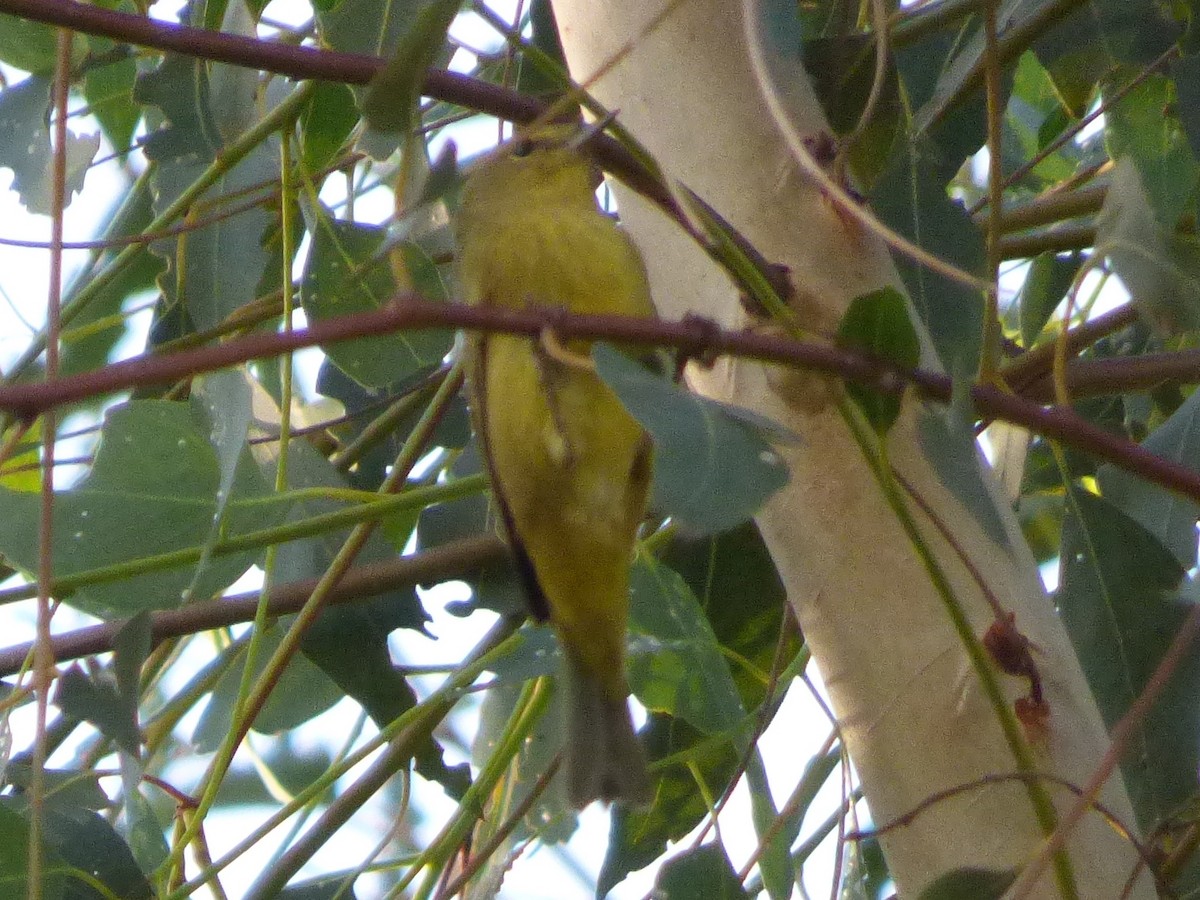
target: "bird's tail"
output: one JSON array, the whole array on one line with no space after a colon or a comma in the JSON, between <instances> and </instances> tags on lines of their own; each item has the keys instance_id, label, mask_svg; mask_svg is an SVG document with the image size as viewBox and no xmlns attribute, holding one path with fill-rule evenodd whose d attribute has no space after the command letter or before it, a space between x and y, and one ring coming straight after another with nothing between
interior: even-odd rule
<instances>
[{"instance_id":1,"label":"bird's tail","mask_svg":"<svg viewBox=\"0 0 1200 900\"><path fill-rule=\"evenodd\" d=\"M634 731L626 696L622 693L614 696L595 673L588 671L567 653L568 733L566 748L566 766L569 798L573 806L581 809L596 799L625 806L647 805L653 797L645 752Z\"/></svg>"}]
</instances>

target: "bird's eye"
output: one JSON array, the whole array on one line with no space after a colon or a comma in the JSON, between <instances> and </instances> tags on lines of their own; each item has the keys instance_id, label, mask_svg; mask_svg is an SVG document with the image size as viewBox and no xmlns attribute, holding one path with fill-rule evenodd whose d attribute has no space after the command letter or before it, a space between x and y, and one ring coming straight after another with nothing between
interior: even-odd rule
<instances>
[{"instance_id":1,"label":"bird's eye","mask_svg":"<svg viewBox=\"0 0 1200 900\"><path fill-rule=\"evenodd\" d=\"M511 152L514 157L526 157L531 154L535 146L535 142L531 139L527 138L523 138L515 142Z\"/></svg>"}]
</instances>

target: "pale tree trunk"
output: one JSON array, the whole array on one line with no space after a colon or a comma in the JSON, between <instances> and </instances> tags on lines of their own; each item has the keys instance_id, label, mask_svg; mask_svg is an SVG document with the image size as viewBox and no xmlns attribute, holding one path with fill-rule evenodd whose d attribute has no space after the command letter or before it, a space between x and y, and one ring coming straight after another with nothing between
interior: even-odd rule
<instances>
[{"instance_id":1,"label":"pale tree trunk","mask_svg":"<svg viewBox=\"0 0 1200 900\"><path fill-rule=\"evenodd\" d=\"M819 379L768 377L760 365L738 363L692 374L692 384L704 393L753 408L800 432L804 444L785 451L792 469L792 481L758 519L826 684L874 819L881 824L909 812L938 791L1016 769L1014 758L940 599ZM853 297L884 285L903 287L881 242L840 218L819 191L801 175L765 104L749 60L740 10L729 0L684 0L651 35L644 31L663 6L662 0L555 0L554 6L573 76L585 81L632 41L632 50L590 88L652 152L667 174L698 192L770 260L790 266L807 326L827 334ZM937 478L916 437L919 403L910 397L887 443L892 464L954 536L957 552L914 506L924 536L981 636L995 617L957 551L965 552L991 591L1035 645L1051 713L1045 739L1034 747L1037 769L1082 785L1108 745L1105 729L1064 630L1059 623L1009 508L992 492L1014 551L997 544ZM1044 837L1024 785L1012 782L979 787L940 803L881 841L902 897L915 896L936 876L964 865L1003 869L1027 862ZM645 253L660 313L672 320L692 310L728 325L743 322L737 292L723 273L657 210L618 188L621 216ZM1068 846L1080 898L1116 898L1137 861L1135 851L1096 814L1088 814ZM787 97L795 124L815 135L825 128L819 107L798 66ZM1114 777L1099 799L1124 822L1135 821L1124 785ZM1028 690L1027 681L1000 675L1012 702ZM1061 814L1075 800L1072 794L1047 786ZM1034 895L1059 897L1052 875L1045 874ZM1129 897L1154 897L1151 880L1143 876Z\"/></svg>"}]
</instances>

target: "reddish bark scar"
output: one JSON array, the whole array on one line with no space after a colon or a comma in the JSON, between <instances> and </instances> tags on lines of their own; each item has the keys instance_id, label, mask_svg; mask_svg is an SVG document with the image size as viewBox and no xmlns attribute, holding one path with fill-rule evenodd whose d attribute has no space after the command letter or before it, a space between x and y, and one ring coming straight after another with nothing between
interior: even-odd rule
<instances>
[{"instance_id":1,"label":"reddish bark scar","mask_svg":"<svg viewBox=\"0 0 1200 900\"><path fill-rule=\"evenodd\" d=\"M1009 675L1029 679L1029 692L1015 701L1014 711L1030 739L1037 740L1044 738L1048 727L1050 708L1044 696L1041 676L1031 654L1032 642L1015 627L1015 611L997 617L984 634L982 640L984 646L1000 670Z\"/></svg>"}]
</instances>

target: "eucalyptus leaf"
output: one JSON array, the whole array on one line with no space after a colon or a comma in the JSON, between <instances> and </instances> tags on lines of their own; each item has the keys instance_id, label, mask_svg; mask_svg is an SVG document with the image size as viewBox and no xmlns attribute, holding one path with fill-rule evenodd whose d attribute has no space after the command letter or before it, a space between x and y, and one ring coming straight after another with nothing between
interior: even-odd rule
<instances>
[{"instance_id":1,"label":"eucalyptus leaf","mask_svg":"<svg viewBox=\"0 0 1200 900\"><path fill-rule=\"evenodd\" d=\"M855 298L841 319L837 334L838 343L842 346L862 351L905 370L915 369L920 360L920 343L909 316L908 305L903 296L893 288L885 287ZM899 417L902 396L877 391L851 381L846 386L847 392L859 407L867 420L878 433L885 434Z\"/></svg>"},{"instance_id":2,"label":"eucalyptus leaf","mask_svg":"<svg viewBox=\"0 0 1200 900\"><path fill-rule=\"evenodd\" d=\"M1104 497L1150 532L1172 553L1183 568L1190 569L1197 562L1197 522L1200 518L1200 504L1111 464L1100 467L1097 476ZM1195 470L1200 459L1200 391L1193 391L1181 406L1142 442L1142 448L1159 456Z\"/></svg>"},{"instance_id":3,"label":"eucalyptus leaf","mask_svg":"<svg viewBox=\"0 0 1200 900\"><path fill-rule=\"evenodd\" d=\"M120 405L107 412L91 471L72 488L56 493L53 516L55 578L116 564L131 563L151 555L199 547L208 539L218 506L219 468L206 426L200 425L188 403L141 400ZM142 610L173 608L190 585L195 596L210 596L230 584L246 570L258 554L253 550L214 556L197 579L194 564L129 576L120 581L87 584L65 600L98 616L127 616ZM37 570L37 524L40 507L39 494L0 488L0 554L28 572ZM283 517L285 505L256 502L269 491L254 467L239 467L228 502L223 538L273 525Z\"/></svg>"},{"instance_id":4,"label":"eucalyptus leaf","mask_svg":"<svg viewBox=\"0 0 1200 900\"><path fill-rule=\"evenodd\" d=\"M1173 555L1150 533L1106 500L1071 486L1063 529L1061 583L1055 601L1107 726L1111 727L1138 697L1198 597L1193 584L1179 590L1184 571ZM1179 807L1195 790L1195 773L1200 762L1200 713L1193 700L1200 688L1200 652L1193 646L1179 663L1169 686L1132 736L1121 767L1139 823L1147 829Z\"/></svg>"},{"instance_id":5,"label":"eucalyptus leaf","mask_svg":"<svg viewBox=\"0 0 1200 900\"><path fill-rule=\"evenodd\" d=\"M684 391L606 344L596 343L591 351L599 375L652 437L655 444L655 468L652 506L690 529L703 533L721 532L748 520L774 492L787 483L788 473L785 462L756 429L743 418L731 414L720 404Z\"/></svg>"},{"instance_id":6,"label":"eucalyptus leaf","mask_svg":"<svg viewBox=\"0 0 1200 900\"><path fill-rule=\"evenodd\" d=\"M380 309L392 299L398 288L387 261L378 256L386 242L386 229L334 220L322 209L315 212L310 227L314 242L304 271L301 296L305 311L314 322L349 313ZM323 349L341 370L365 387L376 387L391 384L420 369L440 362L452 345L452 332L442 329L414 332L401 332L336 343ZM421 272L430 272L418 247L407 245L392 251L400 253ZM430 299L440 296L427 290L440 285L435 274L427 274L419 286Z\"/></svg>"},{"instance_id":7,"label":"eucalyptus leaf","mask_svg":"<svg viewBox=\"0 0 1200 900\"><path fill-rule=\"evenodd\" d=\"M53 157L48 121L51 83L47 77L33 76L20 83L0 90L0 167L7 167L13 171L12 187L19 193L22 203L33 213L48 215L53 211ZM74 194L82 190L85 175L100 145L100 134L79 136L68 130L65 145L66 160L65 203L69 204Z\"/></svg>"},{"instance_id":8,"label":"eucalyptus leaf","mask_svg":"<svg viewBox=\"0 0 1200 900\"><path fill-rule=\"evenodd\" d=\"M942 874L921 892L919 900L999 900L1016 878L1018 872L1014 869L998 870L975 868L961 868Z\"/></svg>"},{"instance_id":9,"label":"eucalyptus leaf","mask_svg":"<svg viewBox=\"0 0 1200 900\"><path fill-rule=\"evenodd\" d=\"M750 897L743 887L722 846L718 843L711 843L688 851L667 862L660 871L656 879L654 896L663 900L742 900Z\"/></svg>"}]
</instances>

